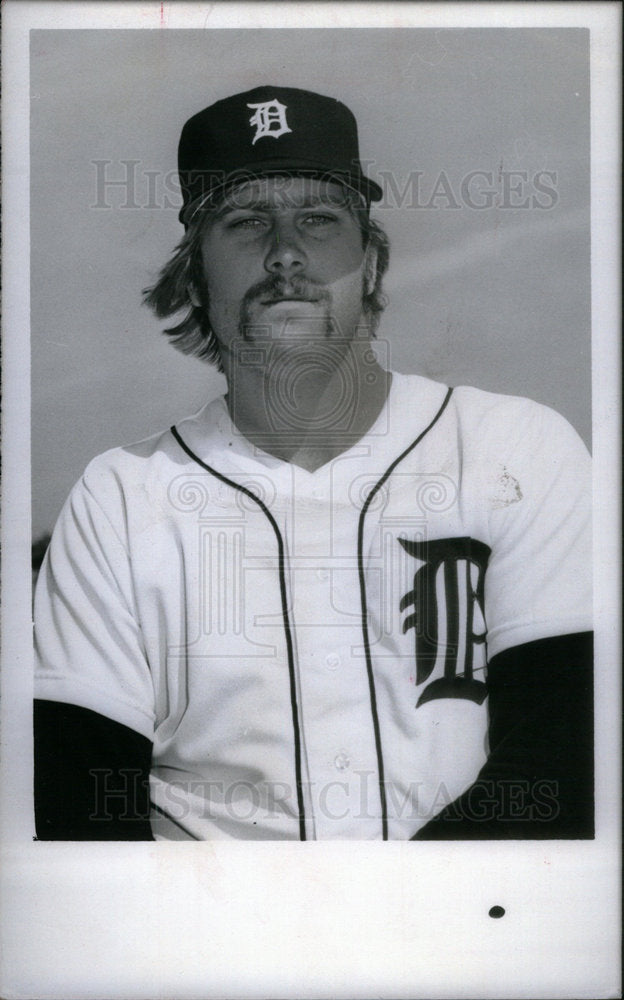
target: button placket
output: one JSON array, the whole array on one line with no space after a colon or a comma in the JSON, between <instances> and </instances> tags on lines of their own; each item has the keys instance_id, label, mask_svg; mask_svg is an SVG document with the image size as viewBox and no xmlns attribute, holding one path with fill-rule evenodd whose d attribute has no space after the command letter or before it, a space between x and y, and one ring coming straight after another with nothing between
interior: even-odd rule
<instances>
[{"instance_id":1,"label":"button placket","mask_svg":"<svg viewBox=\"0 0 624 1000\"><path fill-rule=\"evenodd\" d=\"M335 498L331 479L324 474L313 483L305 475L293 505L297 542L293 552L293 569L300 582L294 589L293 621L298 624L297 641L300 669L302 728L309 776L316 837L322 839L356 835L366 838L378 836L378 815L362 815L362 777L353 768L362 768L365 774L373 773L376 767L374 736L372 732L366 674L353 661L352 648L361 642L360 624L347 600L337 605L332 596L337 578L343 587L348 583L356 590L358 585L355 542L357 535L357 512L343 500L335 510L329 511L328 500ZM345 733L353 733L354 744L347 748L340 745Z\"/></svg>"}]
</instances>

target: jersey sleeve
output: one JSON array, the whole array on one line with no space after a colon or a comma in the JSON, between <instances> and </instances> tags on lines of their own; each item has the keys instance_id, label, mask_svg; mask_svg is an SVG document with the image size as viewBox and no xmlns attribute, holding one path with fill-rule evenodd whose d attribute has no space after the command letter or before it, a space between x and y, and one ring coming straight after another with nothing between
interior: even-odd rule
<instances>
[{"instance_id":1,"label":"jersey sleeve","mask_svg":"<svg viewBox=\"0 0 624 1000\"><path fill-rule=\"evenodd\" d=\"M592 630L591 479L590 457L582 441L565 419L550 409L536 404L528 404L526 409L519 409L513 422L501 420L496 430L498 459L490 463L486 471L485 494L488 498L491 552L485 582L485 612L488 634L488 659L505 650L540 639Z\"/></svg>"},{"instance_id":2,"label":"jersey sleeve","mask_svg":"<svg viewBox=\"0 0 624 1000\"><path fill-rule=\"evenodd\" d=\"M35 596L35 697L42 700L62 702L88 709L131 729L152 740L154 731L154 688L144 648L134 594L131 562L124 541L124 505L120 487L112 477L100 476L103 486L97 500L85 477L74 488L61 513L40 573Z\"/></svg>"}]
</instances>

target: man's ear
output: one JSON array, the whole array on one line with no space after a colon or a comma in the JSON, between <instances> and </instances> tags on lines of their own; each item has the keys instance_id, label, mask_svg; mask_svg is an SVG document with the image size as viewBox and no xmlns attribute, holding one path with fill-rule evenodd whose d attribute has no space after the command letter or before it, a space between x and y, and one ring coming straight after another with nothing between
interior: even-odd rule
<instances>
[{"instance_id":1,"label":"man's ear","mask_svg":"<svg viewBox=\"0 0 624 1000\"><path fill-rule=\"evenodd\" d=\"M376 282L378 255L377 250L369 245L366 251L365 260L364 281L366 293L368 296L373 292Z\"/></svg>"},{"instance_id":2,"label":"man's ear","mask_svg":"<svg viewBox=\"0 0 624 1000\"><path fill-rule=\"evenodd\" d=\"M187 293L190 300L193 306L201 308L202 304L200 297L193 283L189 283L187 286Z\"/></svg>"}]
</instances>

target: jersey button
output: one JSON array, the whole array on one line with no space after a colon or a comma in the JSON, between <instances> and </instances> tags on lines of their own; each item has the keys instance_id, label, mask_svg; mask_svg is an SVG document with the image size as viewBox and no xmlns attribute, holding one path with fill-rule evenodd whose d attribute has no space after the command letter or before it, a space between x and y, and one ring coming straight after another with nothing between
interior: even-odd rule
<instances>
[{"instance_id":1,"label":"jersey button","mask_svg":"<svg viewBox=\"0 0 624 1000\"><path fill-rule=\"evenodd\" d=\"M340 657L335 653L329 653L326 658L326 664L330 670L336 670L340 665Z\"/></svg>"},{"instance_id":2,"label":"jersey button","mask_svg":"<svg viewBox=\"0 0 624 1000\"><path fill-rule=\"evenodd\" d=\"M329 576L329 570L325 568L319 568L316 572L317 578L322 581L328 580Z\"/></svg>"},{"instance_id":3,"label":"jersey button","mask_svg":"<svg viewBox=\"0 0 624 1000\"><path fill-rule=\"evenodd\" d=\"M324 490L319 487L312 488L312 495L315 499L319 500L323 500L325 496Z\"/></svg>"},{"instance_id":4,"label":"jersey button","mask_svg":"<svg viewBox=\"0 0 624 1000\"><path fill-rule=\"evenodd\" d=\"M345 751L341 751L335 758L334 762L336 769L341 771L345 770L349 768L351 762L349 757Z\"/></svg>"}]
</instances>

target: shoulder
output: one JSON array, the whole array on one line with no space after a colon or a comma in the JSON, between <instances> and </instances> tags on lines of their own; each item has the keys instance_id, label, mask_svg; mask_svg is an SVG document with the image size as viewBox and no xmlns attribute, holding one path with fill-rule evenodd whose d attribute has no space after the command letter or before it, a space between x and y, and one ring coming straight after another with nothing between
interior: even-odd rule
<instances>
[{"instance_id":1,"label":"shoulder","mask_svg":"<svg viewBox=\"0 0 624 1000\"><path fill-rule=\"evenodd\" d=\"M159 508L164 501L163 495L178 476L187 472L191 460L181 448L169 428L129 444L108 449L91 460L71 491L66 506L76 517L82 510L83 516L98 509L116 524L124 522L130 507L136 512L144 508ZM219 401L215 400L205 406L196 414L177 423L177 427L183 429L183 436L194 433L199 436L208 428L219 409Z\"/></svg>"},{"instance_id":2,"label":"shoulder","mask_svg":"<svg viewBox=\"0 0 624 1000\"><path fill-rule=\"evenodd\" d=\"M465 496L490 497L492 509L505 507L522 493L537 508L544 498L557 490L560 496L578 497L590 490L591 474L589 453L577 432L563 416L550 407L525 397L491 392L468 386L454 387L450 393L445 385L417 376L400 375L398 384L405 411L414 415L412 432L425 433L420 459L456 477ZM424 403L420 411L417 399Z\"/></svg>"},{"instance_id":3,"label":"shoulder","mask_svg":"<svg viewBox=\"0 0 624 1000\"><path fill-rule=\"evenodd\" d=\"M455 389L450 405L456 424L455 430L465 481L472 484L479 495L487 497L493 514L502 517L533 516L555 504L561 513L575 505L585 514L591 507L591 462L588 450L577 432L562 415L550 407L524 397L504 395L463 386Z\"/></svg>"},{"instance_id":4,"label":"shoulder","mask_svg":"<svg viewBox=\"0 0 624 1000\"><path fill-rule=\"evenodd\" d=\"M436 434L448 437L451 432L456 435L464 451L472 446L481 453L487 447L524 451L539 446L570 449L586 454L586 448L575 429L560 413L548 406L525 397L492 392L469 386L449 387L445 384L414 374L393 373L393 396L395 407L403 414L410 413L429 423L435 423Z\"/></svg>"},{"instance_id":5,"label":"shoulder","mask_svg":"<svg viewBox=\"0 0 624 1000\"><path fill-rule=\"evenodd\" d=\"M188 458L180 448L170 428L166 428L140 440L121 446L114 447L94 457L87 466L81 481L88 486L95 486L106 480L112 480L120 483L131 482L138 477L142 483L154 472L160 474L168 470L174 472L176 468L188 464ZM195 414L175 423L175 427L185 436L209 435L211 427L216 426L218 419L224 408L222 397L206 404Z\"/></svg>"},{"instance_id":6,"label":"shoulder","mask_svg":"<svg viewBox=\"0 0 624 1000\"><path fill-rule=\"evenodd\" d=\"M96 456L90 461L70 494L70 500L83 497L87 500L92 500L106 507L116 498L120 501L124 495L138 495L144 490L146 485L155 474L161 476L172 463L175 443L170 430L165 430L139 441L126 445L112 448Z\"/></svg>"},{"instance_id":7,"label":"shoulder","mask_svg":"<svg viewBox=\"0 0 624 1000\"><path fill-rule=\"evenodd\" d=\"M579 435L565 417L551 407L525 397L495 393L467 386L459 386L454 389L450 403L450 408L455 417L462 440L468 447L471 443L482 452L489 447L517 455L535 455L539 453L547 453L554 456L571 454L588 457L587 450Z\"/></svg>"},{"instance_id":8,"label":"shoulder","mask_svg":"<svg viewBox=\"0 0 624 1000\"><path fill-rule=\"evenodd\" d=\"M453 389L453 403L464 420L487 421L502 419L545 423L568 423L557 411L544 404L523 396L492 392L469 386L458 386Z\"/></svg>"}]
</instances>

